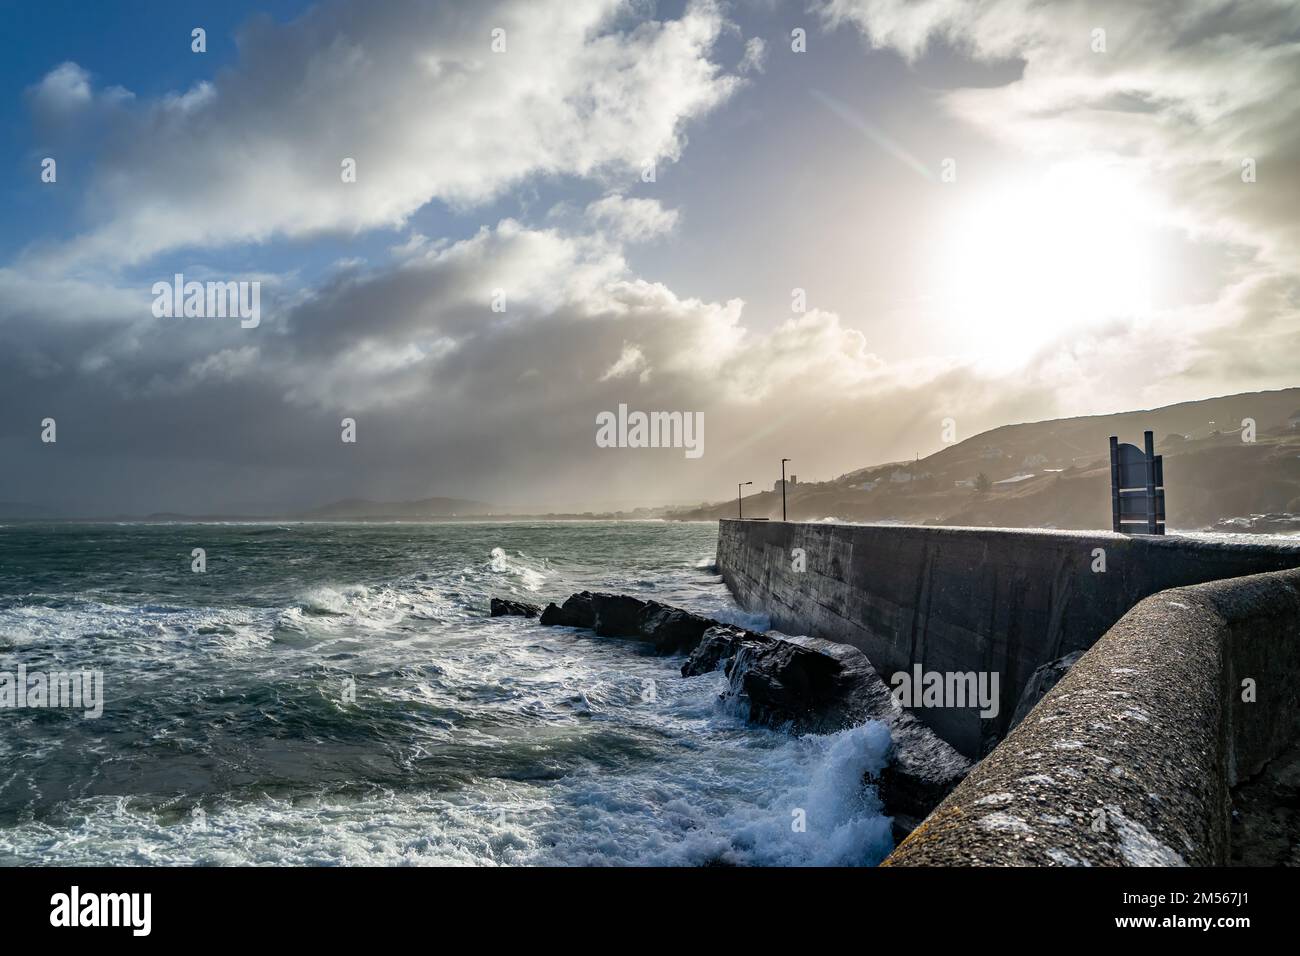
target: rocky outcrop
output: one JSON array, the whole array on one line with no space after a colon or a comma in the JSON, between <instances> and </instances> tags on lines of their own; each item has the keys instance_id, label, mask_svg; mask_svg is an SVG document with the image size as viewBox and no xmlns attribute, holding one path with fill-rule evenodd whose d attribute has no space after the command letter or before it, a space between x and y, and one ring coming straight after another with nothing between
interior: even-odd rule
<instances>
[{"instance_id":1,"label":"rocky outcrop","mask_svg":"<svg viewBox=\"0 0 1300 956\"><path fill-rule=\"evenodd\" d=\"M645 601L629 596L585 591L573 595L561 605L550 603L541 614L540 623L549 626L564 626L593 629L599 636L632 638L650 643L657 653L668 654L691 651L698 645L705 632L719 623L690 612L653 601Z\"/></svg>"},{"instance_id":2,"label":"rocky outcrop","mask_svg":"<svg viewBox=\"0 0 1300 956\"><path fill-rule=\"evenodd\" d=\"M894 817L896 838L902 838L959 784L973 764L899 705L864 653L847 645L806 637L776 638L725 625L710 628L681 670L686 677L724 669L730 685L722 697L743 703L751 721L803 733L829 733L876 719L888 725L893 744L890 762L873 782L888 812Z\"/></svg>"},{"instance_id":3,"label":"rocky outcrop","mask_svg":"<svg viewBox=\"0 0 1300 956\"><path fill-rule=\"evenodd\" d=\"M1032 673L1016 706L1009 728L1013 730L1033 708L1066 674L1069 670L1083 655L1083 651L1078 651L1041 665Z\"/></svg>"},{"instance_id":4,"label":"rocky outcrop","mask_svg":"<svg viewBox=\"0 0 1300 956\"><path fill-rule=\"evenodd\" d=\"M553 602L549 603L540 615L540 623L545 626L565 626L583 628L594 628L596 620L594 607L591 600L592 595L589 591L570 596L563 604L558 606Z\"/></svg>"},{"instance_id":5,"label":"rocky outcrop","mask_svg":"<svg viewBox=\"0 0 1300 956\"><path fill-rule=\"evenodd\" d=\"M896 835L901 839L963 779L972 763L901 707L864 653L851 646L809 637L775 637L724 624L681 609L628 596L585 591L572 595L561 605L549 604L540 616L542 625L592 629L600 636L631 638L650 643L659 654L690 652L681 670L685 678L725 670L729 687L722 697L740 703L750 721L799 733L832 733L873 719L886 723L894 748L889 763L879 776L865 781L876 785L887 812L894 816Z\"/></svg>"},{"instance_id":6,"label":"rocky outcrop","mask_svg":"<svg viewBox=\"0 0 1300 956\"><path fill-rule=\"evenodd\" d=\"M814 638L800 637L775 640L761 646L743 641L729 667L733 693L748 701L750 721L776 727L787 727L795 733L829 733L873 719L881 719L891 715L895 709L891 695L864 654L849 646Z\"/></svg>"},{"instance_id":7,"label":"rocky outcrop","mask_svg":"<svg viewBox=\"0 0 1300 956\"><path fill-rule=\"evenodd\" d=\"M490 603L490 617L511 616L521 616L529 618L537 618L543 609L538 605L525 602L520 602L492 597Z\"/></svg>"},{"instance_id":8,"label":"rocky outcrop","mask_svg":"<svg viewBox=\"0 0 1300 956\"><path fill-rule=\"evenodd\" d=\"M962 781L972 768L973 762L959 753L913 716L905 711L901 711L888 721L893 745L891 760L881 771L876 781L881 801L894 818L894 833L896 842L905 837Z\"/></svg>"},{"instance_id":9,"label":"rocky outcrop","mask_svg":"<svg viewBox=\"0 0 1300 956\"><path fill-rule=\"evenodd\" d=\"M716 624L707 630L696 647L682 667L681 672L684 677L696 676L713 672L729 665L743 644L763 645L772 642L774 638L730 625Z\"/></svg>"},{"instance_id":10,"label":"rocky outcrop","mask_svg":"<svg viewBox=\"0 0 1300 956\"><path fill-rule=\"evenodd\" d=\"M707 630L717 626L718 622L681 609L648 601L638 620L639 637L652 642L659 653L670 654L695 650Z\"/></svg>"}]
</instances>

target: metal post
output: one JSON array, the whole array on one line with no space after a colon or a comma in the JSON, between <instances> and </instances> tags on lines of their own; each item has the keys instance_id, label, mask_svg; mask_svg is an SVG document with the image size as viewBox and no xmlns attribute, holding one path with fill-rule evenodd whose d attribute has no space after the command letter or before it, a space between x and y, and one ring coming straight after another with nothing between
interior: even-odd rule
<instances>
[{"instance_id":1,"label":"metal post","mask_svg":"<svg viewBox=\"0 0 1300 956\"><path fill-rule=\"evenodd\" d=\"M782 497L782 519L784 523L787 520L786 505L786 486L785 465L790 459L781 459L782 473L781 483Z\"/></svg>"},{"instance_id":2,"label":"metal post","mask_svg":"<svg viewBox=\"0 0 1300 956\"><path fill-rule=\"evenodd\" d=\"M1163 456L1157 454L1155 458L1157 509L1158 528L1157 534L1162 535L1166 534L1165 498L1163 474Z\"/></svg>"},{"instance_id":3,"label":"metal post","mask_svg":"<svg viewBox=\"0 0 1300 956\"><path fill-rule=\"evenodd\" d=\"M1146 491L1147 513L1147 533L1153 535L1157 534L1156 469L1153 432L1149 430L1144 432L1144 440L1146 460Z\"/></svg>"},{"instance_id":4,"label":"metal post","mask_svg":"<svg viewBox=\"0 0 1300 956\"><path fill-rule=\"evenodd\" d=\"M1120 474L1117 436L1111 436L1109 440L1111 472L1112 522L1114 532L1118 533L1122 530L1120 504Z\"/></svg>"},{"instance_id":5,"label":"metal post","mask_svg":"<svg viewBox=\"0 0 1300 956\"><path fill-rule=\"evenodd\" d=\"M743 519L742 493L741 489L746 485L752 485L753 481L747 481L749 482L738 483L738 519Z\"/></svg>"}]
</instances>

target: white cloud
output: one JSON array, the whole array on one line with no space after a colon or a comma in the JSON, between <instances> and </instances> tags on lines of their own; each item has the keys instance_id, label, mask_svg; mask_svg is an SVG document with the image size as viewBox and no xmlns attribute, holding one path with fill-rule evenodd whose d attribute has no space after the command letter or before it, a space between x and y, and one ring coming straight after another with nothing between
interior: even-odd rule
<instances>
[{"instance_id":1,"label":"white cloud","mask_svg":"<svg viewBox=\"0 0 1300 956\"><path fill-rule=\"evenodd\" d=\"M636 344L625 343L619 358L599 377L602 382L625 377L640 372L639 380L643 383L649 380L650 370L647 365L644 354Z\"/></svg>"},{"instance_id":2,"label":"white cloud","mask_svg":"<svg viewBox=\"0 0 1300 956\"><path fill-rule=\"evenodd\" d=\"M738 69L739 73L763 72L766 54L766 43L761 37L751 37L746 42L744 55Z\"/></svg>"},{"instance_id":3,"label":"white cloud","mask_svg":"<svg viewBox=\"0 0 1300 956\"><path fill-rule=\"evenodd\" d=\"M93 229L58 248L41 250L39 261L49 265L138 262L181 244L211 246L288 236L400 226L413 212L434 199L460 207L482 203L533 175L624 176L631 183L646 160L676 160L683 145L682 126L725 100L740 82L709 59L725 20L711 0L692 1L679 19L624 26L625 4L617 0L362 5L334 0L285 25L256 20L241 37L239 63L182 95L173 95L127 110L96 172ZM92 94L84 70L67 63L43 82L40 95L57 102L85 101ZM506 29L507 52L491 52L491 29ZM356 160L356 183L341 182L341 163Z\"/></svg>"},{"instance_id":4,"label":"white cloud","mask_svg":"<svg viewBox=\"0 0 1300 956\"><path fill-rule=\"evenodd\" d=\"M922 451L942 416L961 408L964 431L1022 419L1203 397L1207 389L1285 385L1299 347L1295 260L1300 187L1286 163L1300 145L1294 96L1296 17L1281 6L1062 4L833 0L822 7L830 23L853 23L874 44L915 60L937 42L981 60L1024 59L1024 77L1005 86L940 93L943 106L999 142L1002 156L1049 165L1097 155L1163 197L1166 215L1194 235L1240 247L1217 293L1131 321L1079 328L1045 346L1022 370L999 378L918 347L905 360L883 363L858 327L866 317L818 310L773 322L739 299L699 300L629 267L626 246L673 233L679 215L653 199L623 196L645 158L677 156L687 123L722 102L740 82L710 61L723 20L713 4L692 4L680 20L626 26L627 6L607 0L463 7L365 5L363 17L336 0L285 26L260 21L243 38L239 63L209 82L138 106L96 89L76 64L61 65L29 93L37 110L114 125L100 168L91 229L64 246L31 251L27 264L119 266L177 248L399 226L431 200L467 208L538 176L591 176L610 194L584 207L561 207L545 230L508 218L459 241L404 231L393 238L390 265L341 259L317 287L265 302L262 327L152 320L146 282L134 289L20 268L0 269L0 399L12 421L38 421L56 401L75 415L67 455L100 453L125 463L108 477L133 494L168 493L161 461L210 462L213 484L271 470L292 479L291 495L321 497L331 481L355 495L369 482L386 483L375 495L415 496L429 475L488 499L517 486L525 462L529 492L622 484L626 495L714 494L739 477L737 464L794 454L816 476ZM649 467L645 456L592 456L593 414L625 401L637 408L706 411L712 436L706 460ZM339 459L333 430L343 414L360 418L363 454ZM1259 158L1260 183L1242 185L1235 164L1243 152ZM1109 59L1096 59L1087 42L1098 21L1108 29ZM508 53L489 53L490 27L507 29ZM750 40L740 70L758 69L763 45ZM339 161L357 159L358 183L340 182ZM505 292L506 311L490 310L494 290Z\"/></svg>"},{"instance_id":5,"label":"white cloud","mask_svg":"<svg viewBox=\"0 0 1300 956\"><path fill-rule=\"evenodd\" d=\"M67 113L89 105L93 99L89 73L74 62L65 62L52 70L34 87L28 92L35 108L40 112L55 114Z\"/></svg>"},{"instance_id":6,"label":"white cloud","mask_svg":"<svg viewBox=\"0 0 1300 956\"><path fill-rule=\"evenodd\" d=\"M1023 60L1022 78L1002 86L954 89L941 98L950 111L1013 149L1042 161L1103 155L1132 171L1135 183L1163 197L1170 220L1196 237L1241 244L1272 263L1300 271L1300 182L1289 172L1300 143L1300 100L1295 95L1296 76L1300 76L1300 5L1284 0L1229 5L1215 0L1162 0L1150 3L1068 0L1048 5L1028 0L823 0L819 9L829 25L854 24L873 47L894 50L913 62L937 43L980 61ZM1240 165L1243 158L1255 158L1261 171L1257 184L1243 184ZM1105 30L1105 52L1094 50L1094 30Z\"/></svg>"},{"instance_id":7,"label":"white cloud","mask_svg":"<svg viewBox=\"0 0 1300 956\"><path fill-rule=\"evenodd\" d=\"M640 242L663 236L672 231L677 223L679 213L675 210L665 210L657 200L641 198L628 198L618 195L610 195L589 204L585 212L587 220L594 225L607 231L613 236L628 242Z\"/></svg>"}]
</instances>

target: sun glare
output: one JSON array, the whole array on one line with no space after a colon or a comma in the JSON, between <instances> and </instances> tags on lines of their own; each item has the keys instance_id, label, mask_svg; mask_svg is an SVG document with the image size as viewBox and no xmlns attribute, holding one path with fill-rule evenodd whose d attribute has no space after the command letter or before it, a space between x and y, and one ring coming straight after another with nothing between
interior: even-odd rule
<instances>
[{"instance_id":1,"label":"sun glare","mask_svg":"<svg viewBox=\"0 0 1300 956\"><path fill-rule=\"evenodd\" d=\"M1136 320L1149 312L1151 300L1153 208L1141 191L1116 170L1102 167L1076 165L1057 167L1035 180L1010 183L982 194L957 210L939 246L940 256L934 275L939 318L955 350L996 365L1021 360L1064 331L1117 318Z\"/></svg>"}]
</instances>

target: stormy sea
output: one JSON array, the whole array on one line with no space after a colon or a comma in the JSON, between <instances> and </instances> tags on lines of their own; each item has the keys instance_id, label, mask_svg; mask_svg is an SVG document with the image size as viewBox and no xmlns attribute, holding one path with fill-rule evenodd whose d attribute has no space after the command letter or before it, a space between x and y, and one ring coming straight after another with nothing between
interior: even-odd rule
<instances>
[{"instance_id":1,"label":"stormy sea","mask_svg":"<svg viewBox=\"0 0 1300 956\"><path fill-rule=\"evenodd\" d=\"M14 705L0 711L0 864L327 865L832 865L877 863L892 847L889 822L862 776L886 761L889 733L874 722L832 734L798 736L752 725L720 699L724 675L680 676L681 657L653 657L639 644L520 618L487 616L492 595L540 603L586 589L638 594L761 631L768 623L739 609L712 568L716 523L474 523L8 524L0 529L0 675L69 673L102 674L101 714L65 707Z\"/></svg>"}]
</instances>

